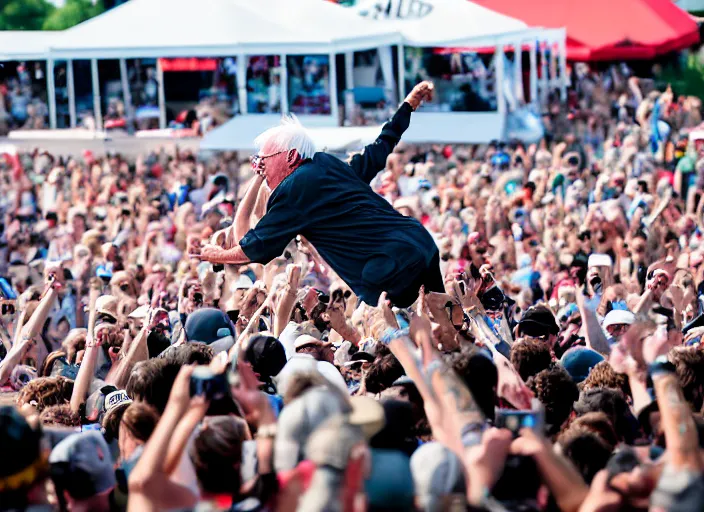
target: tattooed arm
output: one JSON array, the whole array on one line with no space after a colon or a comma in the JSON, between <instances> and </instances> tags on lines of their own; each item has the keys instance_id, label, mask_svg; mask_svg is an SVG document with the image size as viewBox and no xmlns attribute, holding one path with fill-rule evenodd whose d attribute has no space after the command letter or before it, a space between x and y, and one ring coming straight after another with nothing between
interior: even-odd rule
<instances>
[{"instance_id":1,"label":"tattooed arm","mask_svg":"<svg viewBox=\"0 0 704 512\"><path fill-rule=\"evenodd\" d=\"M386 334L380 338L389 348L403 366L408 376L413 379L424 400L425 409L435 437L462 458L466 444L463 441L473 444L480 442L485 419L468 389L452 369L446 367L439 354L432 346L431 324L423 304L425 295L422 293L417 315L411 319L410 329L400 329L387 303L385 293L380 298L377 313L386 328ZM422 363L417 354L417 345L422 348Z\"/></svg>"},{"instance_id":2,"label":"tattooed arm","mask_svg":"<svg viewBox=\"0 0 704 512\"><path fill-rule=\"evenodd\" d=\"M683 393L674 369L670 363L663 365L656 363L656 370L652 371L652 377L664 432L671 465L676 469L695 471L702 471L702 463L699 452L699 445L698 434L690 406L684 398Z\"/></svg>"}]
</instances>

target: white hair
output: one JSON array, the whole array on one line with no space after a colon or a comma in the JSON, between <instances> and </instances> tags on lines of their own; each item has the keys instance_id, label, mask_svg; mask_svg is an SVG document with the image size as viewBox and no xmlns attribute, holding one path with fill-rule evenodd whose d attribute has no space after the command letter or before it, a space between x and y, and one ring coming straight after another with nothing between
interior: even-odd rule
<instances>
[{"instance_id":1,"label":"white hair","mask_svg":"<svg viewBox=\"0 0 704 512\"><path fill-rule=\"evenodd\" d=\"M256 147L260 149L267 145L271 152L286 151L294 149L304 158L312 158L316 151L313 141L305 127L299 121L295 115L289 115L283 117L280 125L269 129L260 134L254 141Z\"/></svg>"}]
</instances>

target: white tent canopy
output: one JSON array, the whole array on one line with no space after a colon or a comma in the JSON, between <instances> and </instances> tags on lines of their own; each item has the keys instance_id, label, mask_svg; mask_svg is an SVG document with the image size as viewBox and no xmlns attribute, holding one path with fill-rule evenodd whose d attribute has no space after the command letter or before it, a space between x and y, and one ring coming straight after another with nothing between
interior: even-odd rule
<instances>
[{"instance_id":1,"label":"white tent canopy","mask_svg":"<svg viewBox=\"0 0 704 512\"><path fill-rule=\"evenodd\" d=\"M51 47L51 56L55 59L103 59L161 57L284 54L320 54L373 48L398 42L399 36L393 28L369 23L354 12L321 0L192 0L132 0L120 6L59 34Z\"/></svg>"},{"instance_id":2,"label":"white tent canopy","mask_svg":"<svg viewBox=\"0 0 704 512\"><path fill-rule=\"evenodd\" d=\"M60 33L52 31L0 31L0 61L27 60L43 60L47 58L48 51L50 44Z\"/></svg>"},{"instance_id":3,"label":"white tent canopy","mask_svg":"<svg viewBox=\"0 0 704 512\"><path fill-rule=\"evenodd\" d=\"M420 113L414 114L409 128L401 139L405 142L414 144L427 143L450 143L455 144L478 143L487 143L492 140L501 138L503 127L501 116L491 113L453 114ZM248 115L236 117L206 134L200 144L200 150L229 151L255 151L254 140L260 133L279 124L281 117L277 115ZM358 150L375 140L381 132L382 126L347 127L315 126L313 117L303 120L318 150L332 152L342 152Z\"/></svg>"},{"instance_id":4,"label":"white tent canopy","mask_svg":"<svg viewBox=\"0 0 704 512\"><path fill-rule=\"evenodd\" d=\"M530 29L525 22L496 12L466 0L427 0L420 2L412 2L400 0L364 0L354 8L359 14L378 23L383 26L391 28L401 33L405 45L414 47L491 46L501 42L511 42L518 35Z\"/></svg>"},{"instance_id":5,"label":"white tent canopy","mask_svg":"<svg viewBox=\"0 0 704 512\"><path fill-rule=\"evenodd\" d=\"M254 140L260 133L279 124L281 119L280 115L271 115L264 114L260 115L237 116L219 127L206 134L200 144L200 150L230 150L255 151ZM382 127L336 127L316 125L316 119L310 117L305 120L305 124L318 150L324 150L332 152L341 152L355 150L360 148L376 139Z\"/></svg>"}]
</instances>

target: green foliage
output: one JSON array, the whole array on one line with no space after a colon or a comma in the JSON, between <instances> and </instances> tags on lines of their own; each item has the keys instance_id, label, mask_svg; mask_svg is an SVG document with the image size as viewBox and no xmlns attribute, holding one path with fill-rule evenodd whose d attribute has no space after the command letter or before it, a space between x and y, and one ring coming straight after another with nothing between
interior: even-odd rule
<instances>
[{"instance_id":1,"label":"green foliage","mask_svg":"<svg viewBox=\"0 0 704 512\"><path fill-rule=\"evenodd\" d=\"M56 8L46 0L0 0L0 30L41 30L46 19Z\"/></svg>"},{"instance_id":2,"label":"green foliage","mask_svg":"<svg viewBox=\"0 0 704 512\"><path fill-rule=\"evenodd\" d=\"M704 100L704 64L697 52L690 52L685 61L679 66L669 65L663 69L661 75L657 78L657 82L663 90L667 84L671 84L675 94L680 95L696 96Z\"/></svg>"},{"instance_id":3,"label":"green foliage","mask_svg":"<svg viewBox=\"0 0 704 512\"><path fill-rule=\"evenodd\" d=\"M89 0L67 0L63 7L54 10L44 21L43 26L43 30L63 30L69 28L104 12L103 2L99 0L95 5Z\"/></svg>"},{"instance_id":4,"label":"green foliage","mask_svg":"<svg viewBox=\"0 0 704 512\"><path fill-rule=\"evenodd\" d=\"M0 0L0 30L64 30L104 12L103 0L98 0L94 6L92 0L66 0L62 7L57 8L46 0Z\"/></svg>"}]
</instances>

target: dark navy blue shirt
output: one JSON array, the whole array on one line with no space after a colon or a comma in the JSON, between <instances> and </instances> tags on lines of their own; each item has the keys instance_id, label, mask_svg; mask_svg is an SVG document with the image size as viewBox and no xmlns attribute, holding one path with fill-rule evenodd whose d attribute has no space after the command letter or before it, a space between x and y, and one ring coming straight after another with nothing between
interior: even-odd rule
<instances>
[{"instance_id":1,"label":"dark navy blue shirt","mask_svg":"<svg viewBox=\"0 0 704 512\"><path fill-rule=\"evenodd\" d=\"M348 163L323 152L318 152L286 178L274 189L268 202L266 215L240 240L240 247L252 262L266 263L282 254L287 244L297 235L304 235L339 276L368 304L376 304L381 291L392 293L405 289L418 274L427 268L437 251L433 238L417 220L401 215L387 201L372 190L368 183L385 167L387 158L409 125L412 109L408 103L404 103L389 122L385 124L379 137Z\"/></svg>"}]
</instances>

